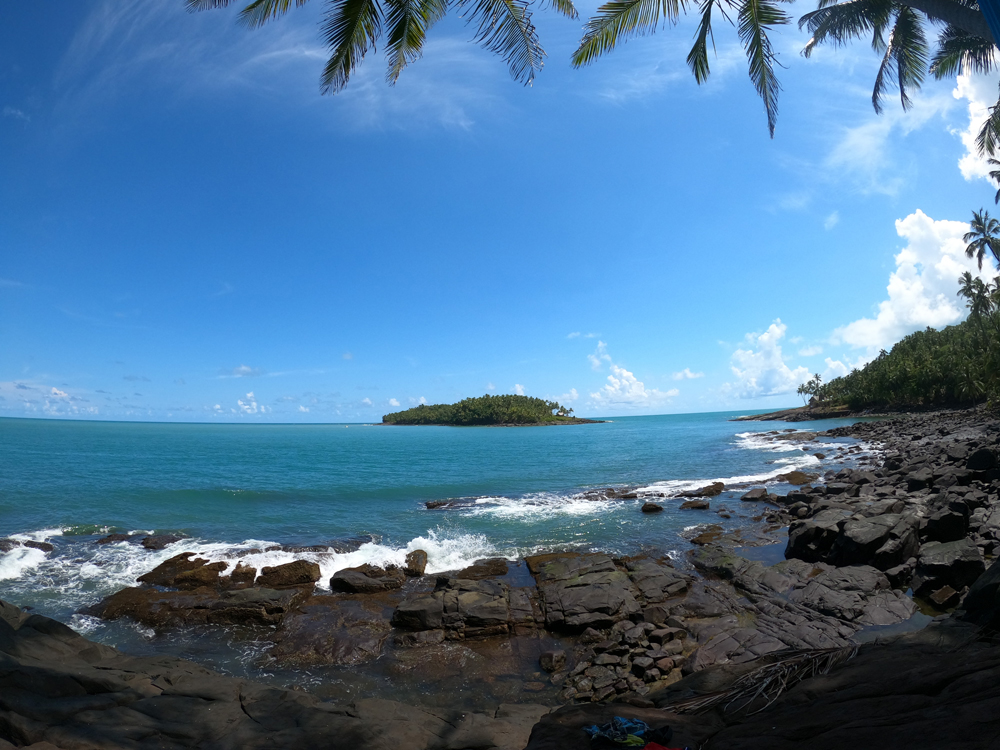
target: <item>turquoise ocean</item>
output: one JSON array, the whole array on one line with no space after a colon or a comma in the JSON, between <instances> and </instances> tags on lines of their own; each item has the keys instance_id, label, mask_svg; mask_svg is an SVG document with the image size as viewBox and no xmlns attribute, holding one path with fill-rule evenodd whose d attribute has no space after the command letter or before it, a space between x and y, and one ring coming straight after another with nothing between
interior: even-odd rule
<instances>
[{"instance_id":1,"label":"turquoise ocean","mask_svg":"<svg viewBox=\"0 0 1000 750\"><path fill-rule=\"evenodd\" d=\"M794 429L785 423L729 421L740 412L615 418L605 423L568 426L508 428L409 427L353 424L301 425L190 424L0 419L0 537L49 542L52 552L16 546L0 557L0 597L87 629L88 621L76 613L179 551L181 545L152 553L132 541L98 546L93 542L109 532L178 534L187 537L182 547L222 561L250 548L264 550L247 560L259 568L304 557L318 561L323 571L322 587L335 570L363 563L401 563L408 550L423 549L429 554L428 572L456 570L484 557L516 557L542 550L575 549L631 554L644 551L680 555L697 525L720 522L726 529L745 525L756 508L741 508L738 497L748 486L781 485L773 477L794 468L818 472L844 464L844 454L813 440L771 440L766 432ZM593 491L615 486L654 495L700 487L712 481L725 481L727 490L710 511L680 510L678 501L663 500L666 510L656 515L640 513L641 500L595 500ZM809 432L848 423L840 419L807 424ZM427 501L455 500L451 507L429 510ZM723 520L713 510L725 504L735 515ZM319 545L327 549L291 550L286 548Z\"/></svg>"}]
</instances>

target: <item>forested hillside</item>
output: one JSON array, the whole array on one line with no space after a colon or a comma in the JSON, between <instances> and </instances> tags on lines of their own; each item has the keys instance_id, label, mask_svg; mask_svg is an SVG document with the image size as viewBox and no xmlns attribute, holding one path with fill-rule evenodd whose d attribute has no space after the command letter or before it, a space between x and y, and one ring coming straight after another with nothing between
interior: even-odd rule
<instances>
[{"instance_id":1,"label":"forested hillside","mask_svg":"<svg viewBox=\"0 0 1000 750\"><path fill-rule=\"evenodd\" d=\"M555 402L531 397L516 395L485 395L481 397L468 398L454 404L421 405L408 410L388 414L383 417L383 423L401 425L457 425L462 426L516 424L535 424L584 421L571 418L572 411Z\"/></svg>"}]
</instances>

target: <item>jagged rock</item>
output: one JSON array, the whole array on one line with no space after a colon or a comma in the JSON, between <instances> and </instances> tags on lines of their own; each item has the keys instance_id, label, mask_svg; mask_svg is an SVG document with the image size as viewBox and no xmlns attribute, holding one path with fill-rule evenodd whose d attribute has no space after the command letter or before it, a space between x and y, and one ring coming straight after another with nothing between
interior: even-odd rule
<instances>
[{"instance_id":1,"label":"jagged rock","mask_svg":"<svg viewBox=\"0 0 1000 750\"><path fill-rule=\"evenodd\" d=\"M390 624L385 616L381 604L368 609L364 602L331 596L313 596L284 617L280 626L271 637L276 644L268 654L282 664L300 667L318 665L359 665L378 657L391 630Z\"/></svg>"},{"instance_id":2,"label":"jagged rock","mask_svg":"<svg viewBox=\"0 0 1000 750\"><path fill-rule=\"evenodd\" d=\"M856 623L860 626L894 624L910 618L916 610L916 606L911 599L901 592L892 590L886 576L872 566L849 566L825 570L808 580L804 587L791 592L788 597L790 601L802 604L819 613L829 615L845 621Z\"/></svg>"},{"instance_id":3,"label":"jagged rock","mask_svg":"<svg viewBox=\"0 0 1000 750\"><path fill-rule=\"evenodd\" d=\"M828 558L840 533L840 524L852 516L851 511L839 509L820 510L811 518L793 522L789 529L789 538L785 553L785 558L795 558L810 562L818 562Z\"/></svg>"},{"instance_id":4,"label":"jagged rock","mask_svg":"<svg viewBox=\"0 0 1000 750\"><path fill-rule=\"evenodd\" d=\"M947 584L958 591L972 585L986 569L979 548L969 538L956 541L943 543L931 542L921 547L912 583L915 596L926 597Z\"/></svg>"},{"instance_id":5,"label":"jagged rock","mask_svg":"<svg viewBox=\"0 0 1000 750\"><path fill-rule=\"evenodd\" d=\"M967 535L969 527L969 517L967 512L963 513L950 506L938 510L923 519L920 525L920 536L923 541L930 541L947 542L960 540Z\"/></svg>"},{"instance_id":6,"label":"jagged rock","mask_svg":"<svg viewBox=\"0 0 1000 750\"><path fill-rule=\"evenodd\" d=\"M208 564L208 560L195 557L195 552L183 552L165 561L152 570L138 577L137 581L153 585L167 587L176 587L176 581L179 576L185 573L194 571Z\"/></svg>"},{"instance_id":7,"label":"jagged rock","mask_svg":"<svg viewBox=\"0 0 1000 750\"><path fill-rule=\"evenodd\" d=\"M845 521L831 551L830 560L838 565L872 565L883 570L893 568L916 554L919 544L914 518L895 514L885 514L869 518L849 519Z\"/></svg>"},{"instance_id":8,"label":"jagged rock","mask_svg":"<svg viewBox=\"0 0 1000 750\"><path fill-rule=\"evenodd\" d=\"M184 572L177 575L174 585L180 589L194 589L206 586L217 586L220 582L220 575L228 566L227 562L220 562L205 564L195 569Z\"/></svg>"},{"instance_id":9,"label":"jagged rock","mask_svg":"<svg viewBox=\"0 0 1000 750\"><path fill-rule=\"evenodd\" d=\"M19 541L7 538L2 538L4 539L0 539L0 553L6 553L17 547L21 546Z\"/></svg>"},{"instance_id":10,"label":"jagged rock","mask_svg":"<svg viewBox=\"0 0 1000 750\"><path fill-rule=\"evenodd\" d=\"M715 482L699 489L682 492L677 495L678 497L695 498L715 497L722 493L725 489L724 483L720 482Z\"/></svg>"},{"instance_id":11,"label":"jagged rock","mask_svg":"<svg viewBox=\"0 0 1000 750\"><path fill-rule=\"evenodd\" d=\"M316 583L320 579L321 569L317 563L304 560L298 560L281 565L263 568L257 581L257 585L268 588L278 588L309 585Z\"/></svg>"},{"instance_id":12,"label":"jagged rock","mask_svg":"<svg viewBox=\"0 0 1000 750\"><path fill-rule=\"evenodd\" d=\"M790 472L778 475L775 479L794 485L805 485L818 479L820 475L813 473L808 473L796 470Z\"/></svg>"},{"instance_id":13,"label":"jagged rock","mask_svg":"<svg viewBox=\"0 0 1000 750\"><path fill-rule=\"evenodd\" d=\"M916 492L932 484L933 480L933 473L931 469L925 466L907 475L905 479L908 492Z\"/></svg>"},{"instance_id":14,"label":"jagged rock","mask_svg":"<svg viewBox=\"0 0 1000 750\"><path fill-rule=\"evenodd\" d=\"M987 571L979 577L971 587L962 605L963 612L957 614L963 620L993 631L1000 631L1000 559L993 562Z\"/></svg>"},{"instance_id":15,"label":"jagged rock","mask_svg":"<svg viewBox=\"0 0 1000 750\"><path fill-rule=\"evenodd\" d=\"M22 546L45 552L50 552L54 550L54 546L52 544L45 542L40 542L32 540L27 540L22 542Z\"/></svg>"},{"instance_id":16,"label":"jagged rock","mask_svg":"<svg viewBox=\"0 0 1000 750\"><path fill-rule=\"evenodd\" d=\"M658 513L663 511L663 506L656 503L646 502L641 506L641 512L646 513Z\"/></svg>"},{"instance_id":17,"label":"jagged rock","mask_svg":"<svg viewBox=\"0 0 1000 750\"><path fill-rule=\"evenodd\" d=\"M618 570L610 558L600 554L556 553L525 558L529 569L536 578L546 626L555 629L583 630L589 627L605 628L639 613L640 608L635 598L628 575Z\"/></svg>"},{"instance_id":18,"label":"jagged rock","mask_svg":"<svg viewBox=\"0 0 1000 750\"><path fill-rule=\"evenodd\" d=\"M405 561L404 571L407 576L416 577L424 575L428 560L427 552L418 549L406 554Z\"/></svg>"},{"instance_id":19,"label":"jagged rock","mask_svg":"<svg viewBox=\"0 0 1000 750\"><path fill-rule=\"evenodd\" d=\"M690 583L690 576L677 570L665 560L656 561L646 558L629 560L626 565L629 577L647 604L659 604L686 591ZM644 613L644 617L657 618L658 612L648 607ZM667 615L666 610L661 610L663 614L659 622L664 622ZM646 622L656 622L654 618Z\"/></svg>"}]
</instances>

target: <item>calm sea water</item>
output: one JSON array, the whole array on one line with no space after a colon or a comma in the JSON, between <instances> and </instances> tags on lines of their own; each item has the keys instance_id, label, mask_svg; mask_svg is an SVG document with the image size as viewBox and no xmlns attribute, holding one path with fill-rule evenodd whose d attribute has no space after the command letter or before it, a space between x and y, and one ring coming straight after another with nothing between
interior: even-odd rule
<instances>
[{"instance_id":1,"label":"calm sea water","mask_svg":"<svg viewBox=\"0 0 1000 750\"><path fill-rule=\"evenodd\" d=\"M459 569L481 557L522 555L542 549L579 548L625 553L654 549L669 552L687 548L685 528L721 521L713 511L681 511L669 501L665 512L652 516L639 512L641 501L593 501L586 490L625 486L669 491L692 488L720 479L735 489L715 502L739 511L738 492L794 468L817 470L828 464L811 455L822 446L794 441L777 444L760 438L758 433L790 427L783 423L733 423L734 412L706 414L621 418L603 424L525 428L389 427L374 425L224 425L125 423L0 419L0 537L43 540L56 546L51 553L18 547L0 556L0 597L68 621L77 610L124 586L180 549L150 552L131 542L96 546L93 541L110 531L175 533L190 537L183 546L214 559L229 559L240 550L278 545L313 545L371 535L371 541L342 553L275 550L256 554L250 561L258 567L310 556L321 564L325 581L336 569L365 562L400 563L408 550L421 548L429 552L429 572ZM459 507L428 511L426 501L462 498ZM808 424L808 430L825 429L847 422L834 420ZM748 521L738 514L723 525L737 526Z\"/></svg>"}]
</instances>

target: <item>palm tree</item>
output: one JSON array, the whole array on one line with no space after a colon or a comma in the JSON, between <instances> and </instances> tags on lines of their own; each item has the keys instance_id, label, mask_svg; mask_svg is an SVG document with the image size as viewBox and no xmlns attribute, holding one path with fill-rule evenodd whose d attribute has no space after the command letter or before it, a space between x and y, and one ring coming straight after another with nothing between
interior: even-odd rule
<instances>
[{"instance_id":1,"label":"palm tree","mask_svg":"<svg viewBox=\"0 0 1000 750\"><path fill-rule=\"evenodd\" d=\"M814 34L802 53L808 57L817 45L828 42L838 46L866 37L882 57L871 98L877 113L882 111L882 99L891 87L897 87L903 109L910 107L909 90L919 88L927 71L939 78L954 76L962 70L989 72L996 68L994 39L984 17L973 0L818 0L818 9L801 17L799 23ZM572 19L578 16L572 0L325 0L327 8L320 30L331 55L320 78L323 94L340 92L367 52L384 36L388 61L387 81L393 85L405 66L420 57L428 30L451 9L476 26L475 42L503 57L513 77L529 85L542 66L545 55L532 22L532 11L537 1ZM734 26L747 55L749 77L765 106L769 131L773 138L781 87L774 71L779 62L768 33L793 21L783 9L791 0L606 0L586 25L584 35L571 60L575 68L587 65L631 38L652 33L661 26L675 25L683 14L696 10L700 18L687 63L699 85L710 76L709 43L714 47L713 21L723 20ZM289 11L292 0L253 0L239 14L240 23L253 29ZM992 156L1000 143L1000 100L977 137L980 153ZM189 10L226 7L235 0L184 0ZM937 38L937 48L932 57L924 25L931 20L944 25ZM293 0L296 6L304 5L307 0Z\"/></svg>"},{"instance_id":2,"label":"palm tree","mask_svg":"<svg viewBox=\"0 0 1000 750\"><path fill-rule=\"evenodd\" d=\"M512 77L528 85L542 68L545 53L539 42L530 11L531 0L326 0L327 8L321 26L321 35L331 54L321 75L321 92L336 93L343 89L369 49L373 49L384 35L388 62L387 83L394 84L405 66L421 56L427 31L452 8L477 28L475 40L485 48L499 54L507 63ZM249 28L256 28L288 12L293 0L252 0L238 15L239 23ZM226 7L234 0L185 0L186 7L192 11ZM552 8L571 19L578 16L572 0L551 0ZM294 0L296 7L304 5L308 0Z\"/></svg>"},{"instance_id":3,"label":"palm tree","mask_svg":"<svg viewBox=\"0 0 1000 750\"><path fill-rule=\"evenodd\" d=\"M963 240L967 245L965 253L968 258L976 257L979 269L982 270L983 260L988 249L991 253L995 261L1000 265L1000 222L990 217L986 210L982 209L978 212L973 211L973 218L971 222L971 231L963 235Z\"/></svg>"}]
</instances>

